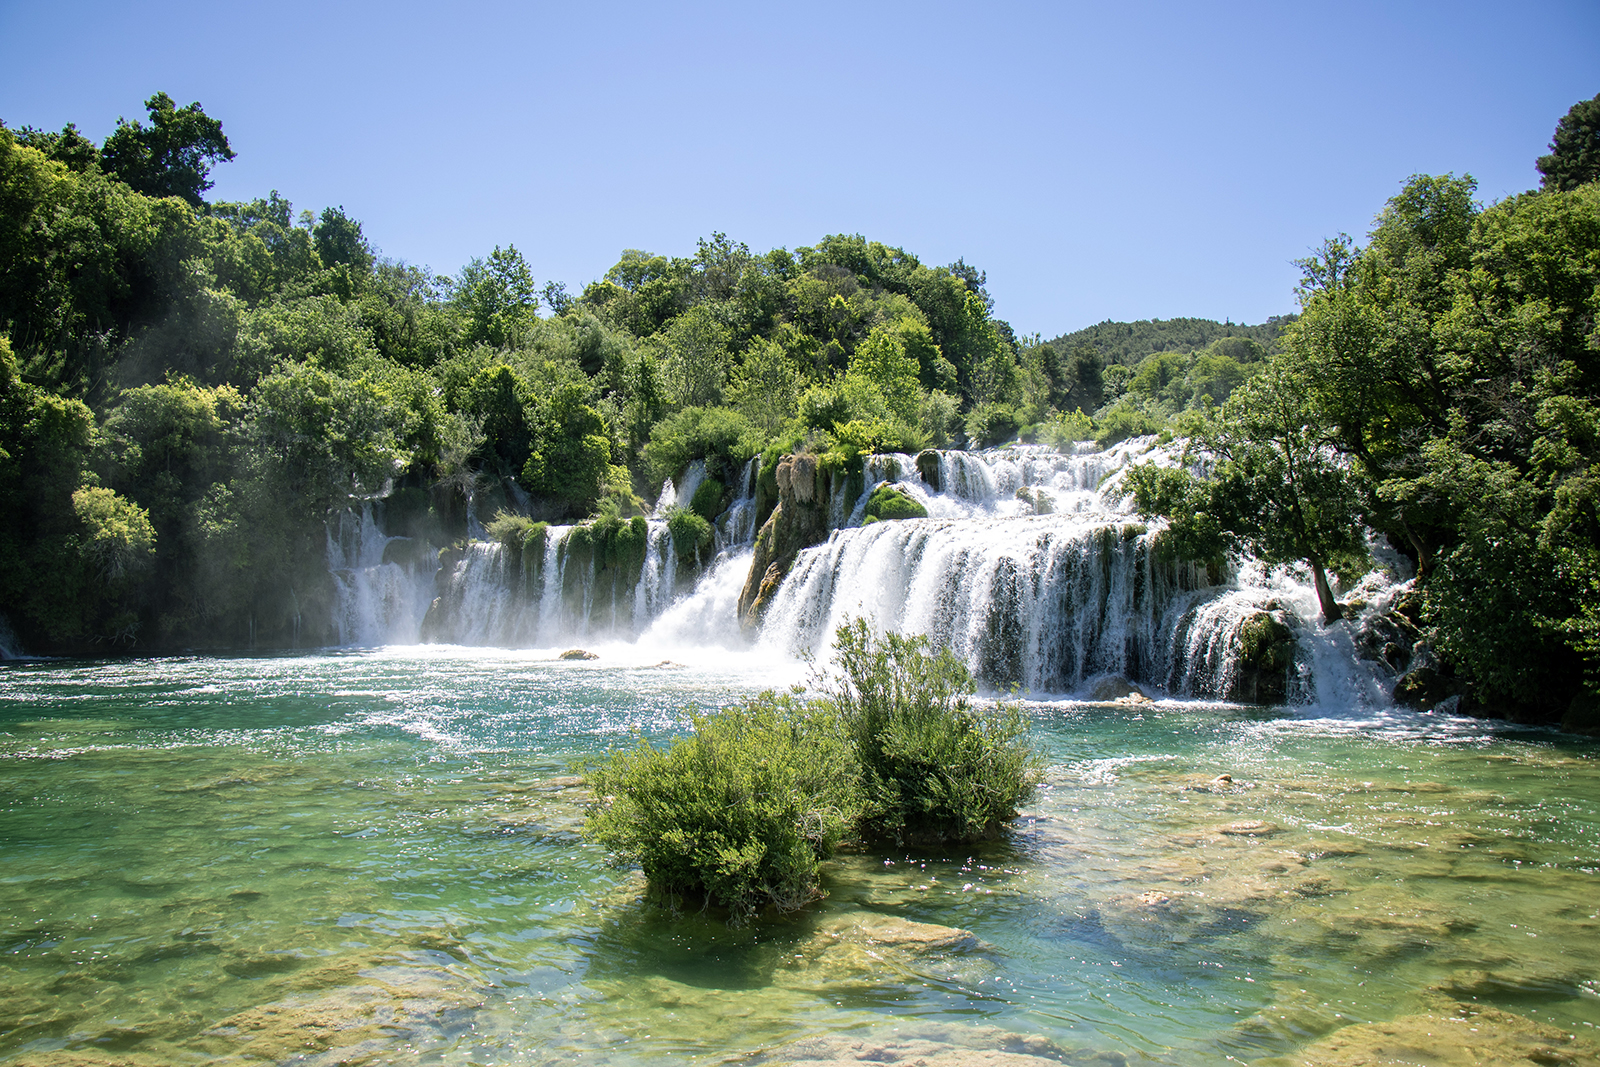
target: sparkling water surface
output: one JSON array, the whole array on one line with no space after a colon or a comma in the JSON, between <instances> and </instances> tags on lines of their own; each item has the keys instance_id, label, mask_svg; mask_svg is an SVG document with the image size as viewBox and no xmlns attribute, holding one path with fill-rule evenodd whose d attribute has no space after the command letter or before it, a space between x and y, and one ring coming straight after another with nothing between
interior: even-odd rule
<instances>
[{"instance_id":1,"label":"sparkling water surface","mask_svg":"<svg viewBox=\"0 0 1600 1067\"><path fill-rule=\"evenodd\" d=\"M1600 1014L1600 747L1561 733L1390 711L1353 717L1192 702L1113 706L1059 701L1026 704L1049 765L1046 784L1007 839L971 849L847 853L825 867L826 899L799 913L732 930L716 914L674 914L644 902L638 873L613 867L579 836L585 796L575 762L683 728L683 712L802 680L803 667L719 651L687 663L661 663L621 645L591 662L560 662L552 652L410 647L294 656L5 663L0 672L0 1062L24 1064L375 1063L756 1062L820 1034L1012 1049L1078 1064L1280 1062L1344 1027L1467 1004L1496 1008L1592 1041Z\"/></svg>"}]
</instances>

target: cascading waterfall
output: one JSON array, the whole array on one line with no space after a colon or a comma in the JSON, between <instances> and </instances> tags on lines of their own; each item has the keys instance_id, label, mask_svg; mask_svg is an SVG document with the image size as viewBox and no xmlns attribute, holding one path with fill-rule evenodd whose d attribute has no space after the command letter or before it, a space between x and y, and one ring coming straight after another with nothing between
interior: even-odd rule
<instances>
[{"instance_id":1,"label":"cascading waterfall","mask_svg":"<svg viewBox=\"0 0 1600 1067\"><path fill-rule=\"evenodd\" d=\"M835 532L826 544L803 552L767 615L761 638L770 648L821 651L845 619L860 615L879 628L930 635L937 647L949 647L989 687L1003 690L1013 685L1034 691L1063 692L1098 674L1117 674L1163 685L1186 676L1170 639L1196 604L1206 578L1191 565L1157 562L1146 527L1040 516L965 520L933 519L884 523Z\"/></svg>"},{"instance_id":2,"label":"cascading waterfall","mask_svg":"<svg viewBox=\"0 0 1600 1067\"><path fill-rule=\"evenodd\" d=\"M1101 451L1084 444L1070 453L1030 444L983 451L869 455L858 479L833 471L820 489L832 531L827 542L801 551L753 639L757 647L782 656L825 652L839 624L859 614L879 628L927 635L962 659L987 689L1069 694L1110 675L1184 696L1221 697L1244 692L1239 654L1246 626L1268 615L1294 632L1295 661L1281 698L1303 705L1371 708L1388 702L1380 677L1357 661L1349 624L1322 627L1310 585L1284 570L1268 571L1247 561L1236 574L1218 575L1164 556L1157 538L1163 524L1140 522L1117 491L1122 471L1135 462L1177 463L1177 451L1140 437ZM596 544L585 526L544 526L542 542L516 547L478 540L451 552L439 577L383 561L388 544L367 506L329 526L329 565L339 589L338 633L348 645L417 641L512 647L553 647L582 640L633 641L654 647L745 646L753 640L739 628L737 606L756 534L759 459L745 463L730 488L730 504L714 522L716 559L689 584L665 521L651 519L626 552ZM929 518L861 524L871 492L884 483L921 502ZM663 484L656 508L688 507L708 474L702 460Z\"/></svg>"},{"instance_id":3,"label":"cascading waterfall","mask_svg":"<svg viewBox=\"0 0 1600 1067\"><path fill-rule=\"evenodd\" d=\"M1176 464L1176 453L1142 437L1099 451L1058 452L1042 446L1014 445L981 453L938 452L936 488L928 484L918 460L904 454L868 457L850 519L859 524L872 489L887 482L924 505L930 518L835 529L827 543L802 551L765 617L759 641L774 651L822 653L843 621L861 615L878 628L926 635L961 658L988 689L1062 693L1079 690L1099 676L1113 675L1182 695L1219 697L1239 689L1241 632L1250 621L1268 613L1292 626L1298 648L1294 672L1283 695L1294 703L1370 707L1388 701L1372 670L1358 663L1347 626L1321 627L1309 585L1285 572L1247 566L1216 586L1200 566L1164 558L1156 538L1162 525L1139 522L1119 493L1120 473L1134 461Z\"/></svg>"},{"instance_id":4,"label":"cascading waterfall","mask_svg":"<svg viewBox=\"0 0 1600 1067\"><path fill-rule=\"evenodd\" d=\"M734 487L734 497L729 507L715 522L716 547L719 553L752 543L756 534L756 497L759 474L759 456L746 462Z\"/></svg>"},{"instance_id":5,"label":"cascading waterfall","mask_svg":"<svg viewBox=\"0 0 1600 1067\"><path fill-rule=\"evenodd\" d=\"M385 536L374 517L372 503L364 503L359 511L345 510L327 524L326 560L335 587L334 624L340 645L370 646L414 642L429 605L436 564L430 551L412 554L414 560L406 565L389 558L391 544L410 543L408 538Z\"/></svg>"}]
</instances>

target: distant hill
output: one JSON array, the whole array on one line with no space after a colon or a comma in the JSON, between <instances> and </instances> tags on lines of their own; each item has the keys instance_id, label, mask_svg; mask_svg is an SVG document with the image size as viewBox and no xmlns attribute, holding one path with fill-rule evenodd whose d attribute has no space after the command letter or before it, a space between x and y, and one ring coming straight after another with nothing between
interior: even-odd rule
<instances>
[{"instance_id":1,"label":"distant hill","mask_svg":"<svg viewBox=\"0 0 1600 1067\"><path fill-rule=\"evenodd\" d=\"M1096 348L1107 366L1118 364L1134 366L1150 354L1163 351L1192 352L1203 349L1220 338L1243 337L1254 340L1265 346L1269 353L1277 350L1277 339L1281 328L1294 319L1294 315L1272 316L1261 325L1234 324L1199 318L1177 318L1169 320L1144 320L1133 322L1115 322L1108 320L1056 338L1048 343L1059 352L1068 353L1080 346L1088 345Z\"/></svg>"}]
</instances>

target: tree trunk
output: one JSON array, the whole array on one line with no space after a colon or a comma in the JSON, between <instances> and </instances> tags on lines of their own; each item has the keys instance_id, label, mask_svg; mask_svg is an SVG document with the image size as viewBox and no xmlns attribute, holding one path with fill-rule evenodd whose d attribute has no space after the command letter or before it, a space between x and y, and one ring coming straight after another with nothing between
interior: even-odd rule
<instances>
[{"instance_id":1,"label":"tree trunk","mask_svg":"<svg viewBox=\"0 0 1600 1067\"><path fill-rule=\"evenodd\" d=\"M1322 563L1316 560L1309 560L1308 563L1311 568L1324 624L1332 623L1343 617L1342 609L1335 599L1325 573Z\"/></svg>"}]
</instances>

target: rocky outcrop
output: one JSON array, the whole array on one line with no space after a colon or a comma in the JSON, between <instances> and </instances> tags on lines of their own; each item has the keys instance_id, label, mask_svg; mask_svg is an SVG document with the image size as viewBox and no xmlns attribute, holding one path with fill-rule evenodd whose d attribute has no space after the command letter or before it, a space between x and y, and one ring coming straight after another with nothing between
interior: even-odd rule
<instances>
[{"instance_id":1,"label":"rocky outcrop","mask_svg":"<svg viewBox=\"0 0 1600 1067\"><path fill-rule=\"evenodd\" d=\"M923 481L934 493L942 492L941 477L941 459L939 453L931 448L918 453L915 461L919 475Z\"/></svg>"},{"instance_id":2,"label":"rocky outcrop","mask_svg":"<svg viewBox=\"0 0 1600 1067\"><path fill-rule=\"evenodd\" d=\"M784 457L775 468L779 502L757 535L751 566L739 598L738 611L741 627L755 629L801 549L823 542L828 536L828 496L826 479L820 474L816 455L801 454Z\"/></svg>"},{"instance_id":3,"label":"rocky outcrop","mask_svg":"<svg viewBox=\"0 0 1600 1067\"><path fill-rule=\"evenodd\" d=\"M1245 620L1238 633L1239 642L1237 668L1229 682L1224 699L1246 703L1271 705L1284 703L1287 698L1288 682L1296 651L1296 641L1292 629L1275 613L1261 610Z\"/></svg>"}]
</instances>

